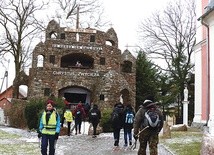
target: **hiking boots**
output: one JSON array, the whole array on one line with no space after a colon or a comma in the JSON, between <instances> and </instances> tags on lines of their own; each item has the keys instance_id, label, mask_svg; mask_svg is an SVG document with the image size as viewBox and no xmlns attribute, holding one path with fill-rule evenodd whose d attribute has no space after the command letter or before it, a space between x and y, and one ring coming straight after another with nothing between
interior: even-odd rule
<instances>
[{"instance_id":1,"label":"hiking boots","mask_svg":"<svg viewBox=\"0 0 214 155\"><path fill-rule=\"evenodd\" d=\"M114 143L114 146L119 146L119 141L116 140Z\"/></svg>"}]
</instances>

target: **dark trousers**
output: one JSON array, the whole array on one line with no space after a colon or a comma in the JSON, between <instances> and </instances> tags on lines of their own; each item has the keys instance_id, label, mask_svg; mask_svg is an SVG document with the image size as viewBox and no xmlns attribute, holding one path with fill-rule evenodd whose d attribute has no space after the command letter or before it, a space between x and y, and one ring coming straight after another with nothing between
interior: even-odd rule
<instances>
[{"instance_id":1,"label":"dark trousers","mask_svg":"<svg viewBox=\"0 0 214 155\"><path fill-rule=\"evenodd\" d=\"M119 146L120 132L120 128L116 128L114 129L113 129L114 143L115 141L114 146Z\"/></svg>"},{"instance_id":2,"label":"dark trousers","mask_svg":"<svg viewBox=\"0 0 214 155\"><path fill-rule=\"evenodd\" d=\"M129 142L132 142L132 129L130 128L124 128L124 136L125 144L127 144L129 138Z\"/></svg>"},{"instance_id":3,"label":"dark trousers","mask_svg":"<svg viewBox=\"0 0 214 155\"><path fill-rule=\"evenodd\" d=\"M96 132L98 124L97 122L93 123L92 121L93 131L93 135L96 135Z\"/></svg>"},{"instance_id":4,"label":"dark trousers","mask_svg":"<svg viewBox=\"0 0 214 155\"><path fill-rule=\"evenodd\" d=\"M42 135L41 146L41 151L42 155L47 155L47 150L48 144L49 142L49 155L54 155L55 153L55 141L56 143L55 139L55 135L48 135L44 134Z\"/></svg>"},{"instance_id":5,"label":"dark trousers","mask_svg":"<svg viewBox=\"0 0 214 155\"><path fill-rule=\"evenodd\" d=\"M75 130L77 134L77 130L80 134L81 131L81 128L82 120L75 120Z\"/></svg>"},{"instance_id":6,"label":"dark trousers","mask_svg":"<svg viewBox=\"0 0 214 155\"><path fill-rule=\"evenodd\" d=\"M70 134L71 122L67 122L68 132L67 130L67 135L70 136Z\"/></svg>"}]
</instances>

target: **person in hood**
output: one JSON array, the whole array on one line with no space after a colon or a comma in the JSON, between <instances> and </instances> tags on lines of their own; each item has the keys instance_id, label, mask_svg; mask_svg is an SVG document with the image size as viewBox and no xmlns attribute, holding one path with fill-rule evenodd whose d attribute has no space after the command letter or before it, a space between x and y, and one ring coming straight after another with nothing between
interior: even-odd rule
<instances>
[{"instance_id":1,"label":"person in hood","mask_svg":"<svg viewBox=\"0 0 214 155\"><path fill-rule=\"evenodd\" d=\"M41 117L40 120L38 132L38 137L41 138L41 154L43 155L47 155L47 148L49 144L49 155L54 155L55 153L55 145L59 135L60 131L60 115L57 113L55 108L54 107L55 105L53 101L52 100L48 100L46 104L46 107L44 112L43 112Z\"/></svg>"},{"instance_id":2,"label":"person in hood","mask_svg":"<svg viewBox=\"0 0 214 155\"><path fill-rule=\"evenodd\" d=\"M81 134L81 128L82 120L84 120L86 116L86 114L81 102L79 102L77 106L74 110L73 115L75 119L75 132L76 130L75 134L77 135L77 133Z\"/></svg>"},{"instance_id":3,"label":"person in hood","mask_svg":"<svg viewBox=\"0 0 214 155\"><path fill-rule=\"evenodd\" d=\"M97 105L95 104L94 103L93 107L89 112L89 122L92 123L93 129L93 134L92 138L96 138L97 133L96 135L96 133L97 127L99 123L101 118L101 114L100 110L99 110Z\"/></svg>"}]
</instances>

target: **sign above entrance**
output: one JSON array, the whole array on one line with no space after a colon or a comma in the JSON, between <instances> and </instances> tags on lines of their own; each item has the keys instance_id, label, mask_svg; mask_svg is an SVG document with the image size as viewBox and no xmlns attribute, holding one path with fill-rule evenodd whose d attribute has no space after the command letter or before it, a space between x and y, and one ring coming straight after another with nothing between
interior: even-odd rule
<instances>
[{"instance_id":1,"label":"sign above entrance","mask_svg":"<svg viewBox=\"0 0 214 155\"><path fill-rule=\"evenodd\" d=\"M82 72L73 72L59 71L53 71L53 75L57 75L70 76L81 76L94 77L98 77L101 75L97 72L86 73Z\"/></svg>"},{"instance_id":2,"label":"sign above entrance","mask_svg":"<svg viewBox=\"0 0 214 155\"><path fill-rule=\"evenodd\" d=\"M90 46L76 45L71 45L57 44L52 44L52 47L55 48L61 48L76 49L91 50L98 50L98 51L102 50L102 47L96 46Z\"/></svg>"},{"instance_id":3,"label":"sign above entrance","mask_svg":"<svg viewBox=\"0 0 214 155\"><path fill-rule=\"evenodd\" d=\"M90 29L75 29L69 28L65 28L64 31L72 32L85 33L96 33L96 30Z\"/></svg>"}]
</instances>

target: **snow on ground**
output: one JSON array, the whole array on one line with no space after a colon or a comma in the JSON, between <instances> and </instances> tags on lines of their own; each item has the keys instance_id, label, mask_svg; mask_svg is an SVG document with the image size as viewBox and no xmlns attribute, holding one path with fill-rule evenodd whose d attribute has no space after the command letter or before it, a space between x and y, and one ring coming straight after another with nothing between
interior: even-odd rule
<instances>
[{"instance_id":1,"label":"snow on ground","mask_svg":"<svg viewBox=\"0 0 214 155\"><path fill-rule=\"evenodd\" d=\"M137 155L137 150L139 146L139 141L137 144L137 148L134 150L124 149L122 146L124 145L123 136L123 131L121 132L120 141L120 151L113 151L113 143L114 145L113 133L102 133L95 138L90 137L88 134L89 123L85 122L82 126L82 134L74 135L74 131L71 136L59 136L56 146L56 155L86 155L84 154L91 155ZM5 132L10 133L9 135L15 134L20 136L12 137L2 136L0 131L0 155L36 155L40 154L40 143L36 132L32 132L24 130L18 129L2 126L0 126L0 130ZM173 155L165 149L164 146L159 145L159 154L162 155Z\"/></svg>"}]
</instances>

